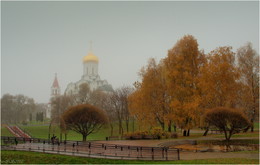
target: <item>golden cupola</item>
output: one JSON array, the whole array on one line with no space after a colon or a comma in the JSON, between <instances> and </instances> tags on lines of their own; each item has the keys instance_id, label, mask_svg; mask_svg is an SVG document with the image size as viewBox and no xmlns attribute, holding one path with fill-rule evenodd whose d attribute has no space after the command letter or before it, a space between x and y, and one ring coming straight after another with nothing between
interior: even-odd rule
<instances>
[{"instance_id":1,"label":"golden cupola","mask_svg":"<svg viewBox=\"0 0 260 165\"><path fill-rule=\"evenodd\" d=\"M96 56L91 52L89 52L83 59L83 63L90 62L94 62L98 63L99 61L98 57Z\"/></svg>"}]
</instances>

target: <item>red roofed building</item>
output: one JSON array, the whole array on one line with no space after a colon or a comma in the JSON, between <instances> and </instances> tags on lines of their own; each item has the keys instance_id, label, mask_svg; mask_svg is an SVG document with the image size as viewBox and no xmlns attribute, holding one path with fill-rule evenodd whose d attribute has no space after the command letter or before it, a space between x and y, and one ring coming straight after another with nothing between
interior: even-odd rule
<instances>
[{"instance_id":1,"label":"red roofed building","mask_svg":"<svg viewBox=\"0 0 260 165\"><path fill-rule=\"evenodd\" d=\"M51 90L51 97L55 97L60 95L60 89L57 77L57 74L55 74L55 78L52 85Z\"/></svg>"}]
</instances>

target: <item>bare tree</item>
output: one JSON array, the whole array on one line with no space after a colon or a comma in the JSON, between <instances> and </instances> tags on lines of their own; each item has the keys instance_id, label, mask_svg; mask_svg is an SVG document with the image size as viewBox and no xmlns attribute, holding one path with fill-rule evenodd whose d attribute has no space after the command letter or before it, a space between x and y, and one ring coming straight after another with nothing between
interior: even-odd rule
<instances>
[{"instance_id":1,"label":"bare tree","mask_svg":"<svg viewBox=\"0 0 260 165\"><path fill-rule=\"evenodd\" d=\"M241 74L241 81L243 85L242 87L241 97L242 97L241 101L242 105L245 109L250 119L251 123L251 130L253 133L254 129L254 122L256 119L259 113L259 57L256 52L252 47L252 43L248 43L244 46L239 48L237 52L239 69Z\"/></svg>"},{"instance_id":2,"label":"bare tree","mask_svg":"<svg viewBox=\"0 0 260 165\"><path fill-rule=\"evenodd\" d=\"M84 83L79 86L79 91L77 97L77 104L84 104L89 103L90 95L91 95L91 91L89 85L86 83Z\"/></svg>"},{"instance_id":3,"label":"bare tree","mask_svg":"<svg viewBox=\"0 0 260 165\"><path fill-rule=\"evenodd\" d=\"M133 89L133 88L124 86L126 87L117 88L110 96L111 104L115 111L115 114L117 118L118 122L119 130L119 134L123 134L124 131L123 126L123 122L124 120L126 125L126 129L127 133L129 131L129 127L130 115L128 107L128 96L132 93Z\"/></svg>"}]
</instances>

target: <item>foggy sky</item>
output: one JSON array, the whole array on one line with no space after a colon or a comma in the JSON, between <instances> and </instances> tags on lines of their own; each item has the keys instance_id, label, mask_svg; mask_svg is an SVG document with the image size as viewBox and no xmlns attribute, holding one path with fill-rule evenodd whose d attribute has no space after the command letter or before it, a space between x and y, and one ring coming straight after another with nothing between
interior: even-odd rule
<instances>
[{"instance_id":1,"label":"foggy sky","mask_svg":"<svg viewBox=\"0 0 260 165\"><path fill-rule=\"evenodd\" d=\"M167 51L182 37L187 34L191 34L198 40L199 48L204 49L206 53L220 46L232 46L234 51L248 42L253 42L253 48L259 52L259 2L1 2L1 96L7 92L13 95L22 94L34 98L36 102L48 103L50 96L50 88L57 72L62 94L68 83L80 80L83 73L82 59L89 51L89 41L93 41L93 52L99 59L99 74L101 79L105 79L112 85L114 89L123 85L131 85L139 79L137 74L141 67L146 65L149 58L153 57L159 60L167 56Z\"/></svg>"}]
</instances>

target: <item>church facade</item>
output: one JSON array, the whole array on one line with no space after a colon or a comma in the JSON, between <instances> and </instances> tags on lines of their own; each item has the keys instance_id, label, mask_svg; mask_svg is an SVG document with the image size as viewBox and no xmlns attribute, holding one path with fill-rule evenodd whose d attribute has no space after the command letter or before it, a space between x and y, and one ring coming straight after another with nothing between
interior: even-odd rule
<instances>
[{"instance_id":1,"label":"church facade","mask_svg":"<svg viewBox=\"0 0 260 165\"><path fill-rule=\"evenodd\" d=\"M78 94L80 85L86 83L87 83L92 91L95 90L100 90L104 92L112 92L113 90L112 86L105 80L101 80L101 79L98 73L98 67L99 61L98 57L93 54L91 50L83 59L83 74L80 80L74 83L69 83L66 88L64 94L67 95L71 95Z\"/></svg>"}]
</instances>

